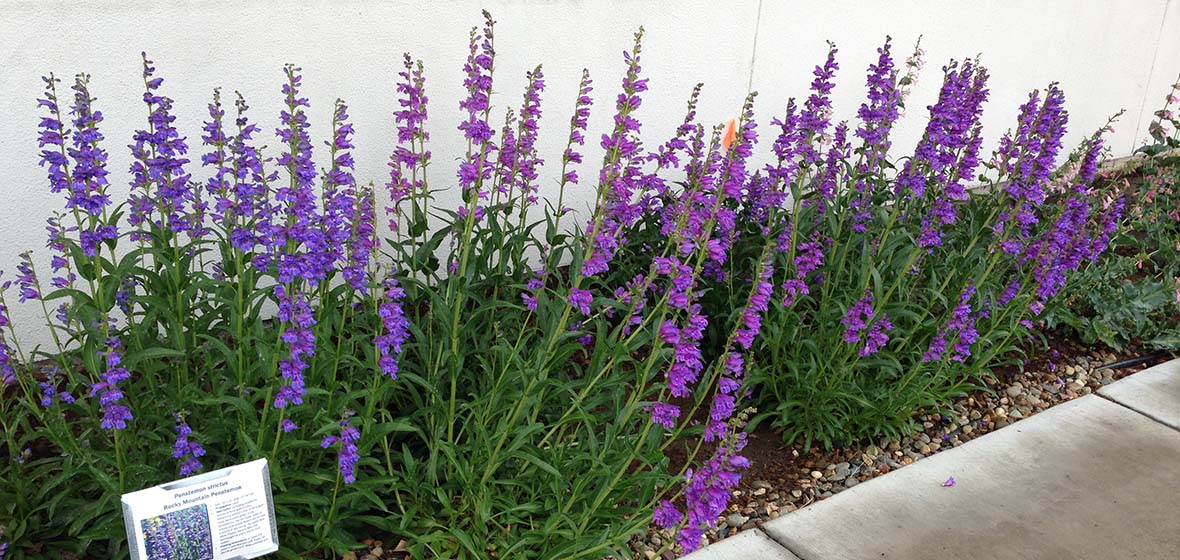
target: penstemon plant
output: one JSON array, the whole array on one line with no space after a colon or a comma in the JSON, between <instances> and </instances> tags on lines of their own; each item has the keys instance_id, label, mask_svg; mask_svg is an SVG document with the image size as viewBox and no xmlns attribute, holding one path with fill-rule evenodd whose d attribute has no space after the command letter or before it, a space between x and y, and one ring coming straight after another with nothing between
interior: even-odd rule
<instances>
[{"instance_id":1,"label":"penstemon plant","mask_svg":"<svg viewBox=\"0 0 1180 560\"><path fill-rule=\"evenodd\" d=\"M732 172L725 188L730 195L719 214L715 254L702 278L704 316L726 316L744 297L762 241L772 235L776 245L767 268L780 292L766 312L766 334L757 342L750 384L760 410L753 423L767 422L789 441L846 443L878 435L898 436L915 428L912 419L921 411L937 411L955 397L979 386L988 369L1013 350L1065 284L1068 275L1104 253L1122 218L1124 199L1093 183L1103 148L1101 130L1090 137L1058 168L1056 162L1067 120L1062 92L1055 84L1031 94L1021 111L1016 130L1005 135L990 162L981 160L981 112L988 95L988 73L978 60L952 61L943 68L943 82L923 136L911 157L892 157L890 134L924 63L919 46L900 69L894 62L888 38L867 74L867 98L858 111L859 126L833 122L830 97L838 67L835 46L815 72L810 94L801 105L790 99L783 116L773 119L773 161L751 177ZM640 221L628 235L633 241L629 258L642 262L648 246L663 236L658 219ZM757 140L751 107L746 106L743 123L731 131L743 153ZM656 209L682 196L679 190L658 184L650 205ZM724 333L708 333L710 353L717 353Z\"/></svg>"},{"instance_id":2,"label":"penstemon plant","mask_svg":"<svg viewBox=\"0 0 1180 560\"><path fill-rule=\"evenodd\" d=\"M46 77L39 140L51 190L65 197L64 211L48 219L51 280L43 284L29 253L0 292L0 370L3 374L0 516L6 559L65 554L112 558L127 554L118 499L121 493L265 456L270 462L283 558L345 553L363 537L390 533L405 538L415 558L598 558L625 553L626 542L654 521L679 535L675 546L691 551L724 508L743 468L746 360L773 291L773 234L745 257L750 283L731 292L741 300L734 315L705 316L701 300L705 277L730 246L734 198L747 178L748 138L733 140L688 119L660 152L647 154L639 141L638 111L648 84L640 65L641 29L630 52L595 187L579 178L594 85L585 71L574 103L556 198L540 193L537 136L546 76L540 66L530 71L519 111L507 110L499 135L493 127L494 21L485 13L485 25L471 31L460 130L469 147L454 177L438 177L430 165L425 66L407 54L397 85L399 101L385 215L391 236L379 240L377 189L354 177L353 128L344 100L333 105L331 137L317 150L310 136L300 68L285 66L276 149L262 146L267 134L239 93L231 102L215 89L196 151L174 123L173 104L152 60L142 57L146 125L132 137L131 196L121 203L108 196L107 143L86 74L74 79L72 100L59 95L59 78ZM54 342L50 348L21 348L4 297L15 293L22 304L39 305ZM630 228L658 212L664 235L640 270L619 258ZM648 195L662 170L681 166L687 175L679 201L654 208ZM594 188L596 203L582 228L563 203L573 188ZM432 182L457 182L463 204L453 209L437 206ZM703 346L706 331L725 333L716 352Z\"/></svg>"},{"instance_id":3,"label":"penstemon plant","mask_svg":"<svg viewBox=\"0 0 1180 560\"><path fill-rule=\"evenodd\" d=\"M1114 238L1110 256L1083 268L1080 278L1068 287L1062 300L1047 312L1050 325L1067 328L1088 344L1100 342L1119 350L1134 345L1156 350L1174 351L1180 347L1180 338L1177 334L1176 310L1180 304L1180 244L1176 241L1180 226L1180 156L1180 118L1176 113L1176 104L1180 103L1180 80L1171 86L1163 104L1148 127L1149 138L1127 165L1103 171L1100 180L1125 193L1128 200L1127 221L1133 225Z\"/></svg>"}]
</instances>

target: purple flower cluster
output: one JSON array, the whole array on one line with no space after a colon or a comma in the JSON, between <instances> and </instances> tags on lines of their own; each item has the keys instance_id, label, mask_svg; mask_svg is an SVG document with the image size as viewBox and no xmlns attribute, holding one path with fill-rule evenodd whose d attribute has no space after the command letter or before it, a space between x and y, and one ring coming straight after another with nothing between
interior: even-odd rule
<instances>
[{"instance_id":1,"label":"purple flower cluster","mask_svg":"<svg viewBox=\"0 0 1180 560\"><path fill-rule=\"evenodd\" d=\"M975 321L978 316L972 314L970 300L974 295L977 288L973 285L969 285L961 294L959 303L952 311L949 321L940 327L922 358L922 362L926 363L937 361L943 358L949 344L952 348L950 359L957 362L963 362L971 353L971 347L978 339L978 333L975 327Z\"/></svg>"},{"instance_id":2,"label":"purple flower cluster","mask_svg":"<svg viewBox=\"0 0 1180 560\"><path fill-rule=\"evenodd\" d=\"M323 228L327 238L327 268L339 262L344 278L353 289L363 293L367 292L366 280L367 268L376 244L372 195L367 191L358 193L352 171L355 165L350 151L354 146L350 139L354 129L348 121L347 106L338 99L333 114L333 140L327 143L333 166L325 173L323 196L324 201Z\"/></svg>"},{"instance_id":3,"label":"purple flower cluster","mask_svg":"<svg viewBox=\"0 0 1180 560\"><path fill-rule=\"evenodd\" d=\"M18 274L16 278L19 290L19 301L23 303L31 299L37 299L41 297L38 288L39 284L34 272L30 251L26 251L19 255L20 259L17 266Z\"/></svg>"},{"instance_id":4,"label":"purple flower cluster","mask_svg":"<svg viewBox=\"0 0 1180 560\"><path fill-rule=\"evenodd\" d=\"M6 387L17 382L14 366L14 357L5 337L3 330L7 328L11 329L7 306L3 297L3 292L7 290L11 285L11 281L4 281L0 286L0 388Z\"/></svg>"},{"instance_id":5,"label":"purple flower cluster","mask_svg":"<svg viewBox=\"0 0 1180 560\"><path fill-rule=\"evenodd\" d=\"M106 166L107 154L98 144L105 138L97 128L103 119L102 113L93 109L93 98L88 90L89 76L82 74L77 77L73 86L74 94L74 104L72 108L74 131L72 137L74 146L67 151L74 162L71 193L67 208L80 208L91 216L100 216L111 202L106 192L108 183ZM114 239L113 226L100 228L95 233L99 239ZM87 250L87 244L83 243L83 249ZM87 252L87 256L93 256L93 252Z\"/></svg>"},{"instance_id":6,"label":"purple flower cluster","mask_svg":"<svg viewBox=\"0 0 1180 560\"><path fill-rule=\"evenodd\" d=\"M522 213L531 205L537 202L537 186L535 182L538 176L538 166L544 163L537 153L535 145L539 128L538 122L541 115L540 104L540 94L544 90L545 84L541 66L537 67L526 74L528 85L525 92L520 110L520 120L519 129L512 152L513 154L511 187L520 192Z\"/></svg>"},{"instance_id":7,"label":"purple flower cluster","mask_svg":"<svg viewBox=\"0 0 1180 560\"><path fill-rule=\"evenodd\" d=\"M346 418L340 421L340 436L327 435L322 438L320 445L324 450L339 443L338 464L341 475L345 484L353 484L356 480L356 465L360 458L357 448L357 443L361 437L358 429L351 425L350 421Z\"/></svg>"},{"instance_id":8,"label":"purple flower cluster","mask_svg":"<svg viewBox=\"0 0 1180 560\"><path fill-rule=\"evenodd\" d=\"M918 245L931 251L942 244L942 228L955 223L957 216L956 201L966 200L965 182L972 180L979 163L982 105L988 95L986 87L987 71L976 62L968 60L960 66L952 61L944 70L944 80L937 103L929 107L930 117L923 138L897 178L895 192L899 198L922 199L930 189L934 199L928 212L922 219Z\"/></svg>"},{"instance_id":9,"label":"purple flower cluster","mask_svg":"<svg viewBox=\"0 0 1180 560\"><path fill-rule=\"evenodd\" d=\"M1015 132L1010 132L1001 137L995 164L1008 179L1005 191L1011 199L1010 207L1001 214L994 228L997 234L1002 236L999 247L1010 255L1019 255L1030 241L1031 227L1040 221L1037 210L1045 201L1047 188L1066 129L1068 114L1064 109L1064 94L1055 83L1048 86L1043 102L1038 91L1031 92L1027 103L1021 106Z\"/></svg>"},{"instance_id":10,"label":"purple flower cluster","mask_svg":"<svg viewBox=\"0 0 1180 560\"><path fill-rule=\"evenodd\" d=\"M176 233L197 230L203 226L197 221L201 215L197 194L191 187L190 176L183 168L190 161L185 157L188 148L185 140L173 125L176 116L170 114L173 100L155 93L164 80L153 76L156 69L142 52L145 89L143 100L149 109L148 130L137 130L133 137L134 143L129 146L135 161L131 165L132 176L129 219L132 226L139 226L154 219L157 226L167 227Z\"/></svg>"},{"instance_id":11,"label":"purple flower cluster","mask_svg":"<svg viewBox=\"0 0 1180 560\"><path fill-rule=\"evenodd\" d=\"M111 336L106 341L105 361L106 368L99 381L91 385L90 396L98 395L103 414L101 425L102 429L113 430L124 430L127 426L126 422L133 419L132 411L121 402L124 398L124 394L117 384L130 378L130 372L121 366L122 358L122 344L118 337Z\"/></svg>"},{"instance_id":12,"label":"purple flower cluster","mask_svg":"<svg viewBox=\"0 0 1180 560\"><path fill-rule=\"evenodd\" d=\"M391 206L386 208L391 231L399 231L396 216L399 202L416 190L422 189L425 184L424 178L417 175L417 170L424 169L432 154L424 148L429 136L424 127L427 117L428 98L425 92L425 80L422 61L414 62L409 53L404 53L404 70L398 74L403 79L397 85L397 93L401 96L398 101L401 109L394 113L397 126L397 145L390 159L390 180L387 186L390 194Z\"/></svg>"},{"instance_id":13,"label":"purple flower cluster","mask_svg":"<svg viewBox=\"0 0 1180 560\"><path fill-rule=\"evenodd\" d=\"M80 244L85 255L95 256L99 243L117 238L117 227L105 224L100 219L111 202L106 192L107 184L107 153L98 145L104 138L97 127L103 119L102 113L93 109L93 98L88 90L89 76L80 73L73 84L74 102L70 109L73 118L74 132L69 134L63 123L56 93L57 79L52 76L43 78L46 84L45 98L38 100L39 105L48 109L49 115L41 118L38 145L42 148L40 165L48 167L51 192L65 192L67 196L67 208L77 213L78 224L67 231L79 231ZM64 245L67 229L62 227L59 221L50 221L50 245L59 253L54 260L55 271L64 266ZM55 280L55 287L63 287L72 281L72 273ZM71 137L71 145L67 148L65 141L67 135ZM71 158L74 164L72 176L69 168Z\"/></svg>"},{"instance_id":14,"label":"purple flower cluster","mask_svg":"<svg viewBox=\"0 0 1180 560\"><path fill-rule=\"evenodd\" d=\"M584 68L579 87L574 112L570 120L570 132L567 142L567 146L562 155L563 169L566 169L561 179L563 184L577 184L579 180L576 170L568 168L570 164L579 164L583 162L582 154L576 150L574 146L585 146L585 132L588 126L588 121L593 100L589 95L593 89L589 71ZM558 208L559 214L564 214L565 208Z\"/></svg>"},{"instance_id":15,"label":"purple flower cluster","mask_svg":"<svg viewBox=\"0 0 1180 560\"><path fill-rule=\"evenodd\" d=\"M494 22L488 12L484 10L485 24L482 34L473 29L470 36L469 53L464 69L465 75L464 85L469 93L460 103L460 110L467 114L467 119L458 126L468 141L468 151L458 170L459 183L466 205L459 208L459 216L464 219L469 211L468 206L474 207L474 219L481 220L484 210L481 201L487 199L488 193L484 188L483 181L491 177L494 152L498 149L492 141L493 130L487 119L490 111L490 99L493 84L492 73L495 52L493 44L493 34Z\"/></svg>"},{"instance_id":16,"label":"purple flower cluster","mask_svg":"<svg viewBox=\"0 0 1180 560\"><path fill-rule=\"evenodd\" d=\"M328 236L322 226L323 218L318 215L316 194L313 185L317 174L312 157L312 147L307 131L307 116L304 109L310 105L307 99L298 96L298 89L302 79L299 68L287 64L284 70L288 81L281 87L285 97L285 109L279 113L284 126L276 130L276 134L286 145L286 149L277 161L278 165L287 169L289 180L288 184L275 189L274 197L284 214L281 224L270 224L266 231L268 245L275 256L279 283L289 283L298 278L313 286L324 280L333 263Z\"/></svg>"},{"instance_id":17,"label":"purple flower cluster","mask_svg":"<svg viewBox=\"0 0 1180 560\"><path fill-rule=\"evenodd\" d=\"M535 311L537 308L537 294L544 286L543 276L543 271L536 271L533 276L526 284L526 290L521 293L522 302L529 311Z\"/></svg>"},{"instance_id":18,"label":"purple flower cluster","mask_svg":"<svg viewBox=\"0 0 1180 560\"><path fill-rule=\"evenodd\" d=\"M863 345L858 352L861 357L865 357L873 355L888 343L889 339L887 332L893 330L893 325L887 317L883 316L876 318L873 307L874 299L870 291L866 291L864 297L853 304L846 313L841 322L846 328L843 337L844 342L850 344L859 344L863 339Z\"/></svg>"},{"instance_id":19,"label":"purple flower cluster","mask_svg":"<svg viewBox=\"0 0 1180 560\"><path fill-rule=\"evenodd\" d=\"M382 324L382 333L375 338L374 342L378 351L378 365L380 370L395 380L399 369L397 358L402 351L402 345L410 338L410 324L408 319L404 314L402 302L405 296L405 292L392 277L388 277L383 281L384 293L384 300L379 306L378 311Z\"/></svg>"},{"instance_id":20,"label":"purple flower cluster","mask_svg":"<svg viewBox=\"0 0 1180 560\"><path fill-rule=\"evenodd\" d=\"M212 166L214 170L212 175L206 183L205 189L214 202L210 217L217 222L230 223L234 222L234 203L229 183L234 177L232 157L228 150L230 139L225 132L223 124L225 113L221 101L220 89L214 89L213 100L208 106L209 121L204 122L202 140L203 144L210 147L209 151L201 156L202 166ZM202 235L208 232L202 231Z\"/></svg>"},{"instance_id":21,"label":"purple flower cluster","mask_svg":"<svg viewBox=\"0 0 1180 560\"><path fill-rule=\"evenodd\" d=\"M723 445L719 445L710 459L697 470L690 469L686 472L687 482L684 491L685 512L681 512L670 500L663 500L656 508L652 518L655 524L667 530L684 523L676 538L678 543L686 553L696 550L700 545L705 529L713 524L717 517L726 510L733 490L741 479L741 471L749 467L749 460L739 455L746 443L746 433L740 432L729 437Z\"/></svg>"},{"instance_id":22,"label":"purple flower cluster","mask_svg":"<svg viewBox=\"0 0 1180 560\"><path fill-rule=\"evenodd\" d=\"M250 252L261 242L265 247L264 231L270 222L271 206L265 198L268 183L277 179L277 170L267 174L263 166L264 161L259 149L252 144L254 135L260 128L249 122L246 114L248 107L243 97L239 94L235 102L237 131L230 144L234 184L232 201L219 199L215 211L231 221L229 233L231 242L236 250Z\"/></svg>"},{"instance_id":23,"label":"purple flower cluster","mask_svg":"<svg viewBox=\"0 0 1180 560\"><path fill-rule=\"evenodd\" d=\"M289 349L289 355L279 362L279 369L286 384L278 390L273 403L276 408L284 408L290 404L301 405L306 392L303 375L308 365L304 359L313 355L316 348L316 342L312 328L316 323L306 295L293 288L278 284L274 289L279 305L277 317L286 327L280 336Z\"/></svg>"},{"instance_id":24,"label":"purple flower cluster","mask_svg":"<svg viewBox=\"0 0 1180 560\"><path fill-rule=\"evenodd\" d=\"M77 227L67 228L62 226L60 215L48 218L46 229L48 233L46 246L52 250L51 267L56 276L51 279L51 285L56 288L64 288L72 286L77 277L71 267L71 262L66 256L67 233L71 231L76 231Z\"/></svg>"},{"instance_id":25,"label":"purple flower cluster","mask_svg":"<svg viewBox=\"0 0 1180 560\"><path fill-rule=\"evenodd\" d=\"M633 51L623 53L627 69L616 103L615 126L611 133L602 135L601 145L606 153L599 178L600 206L601 215L587 227L591 245L582 266L582 274L588 276L599 275L607 271L619 247L626 242L623 230L637 219L641 208L633 200L637 187L643 182L642 161L642 148L639 138L641 122L631 115L643 103L640 94L648 89L647 78L641 78L640 53L641 30L637 33Z\"/></svg>"},{"instance_id":26,"label":"purple flower cluster","mask_svg":"<svg viewBox=\"0 0 1180 560\"><path fill-rule=\"evenodd\" d=\"M58 369L55 365L46 369L46 379L39 383L42 389L42 394L40 403L43 408L50 408L57 400L67 404L73 404L76 398L68 391L58 390Z\"/></svg>"},{"instance_id":27,"label":"purple flower cluster","mask_svg":"<svg viewBox=\"0 0 1180 560\"><path fill-rule=\"evenodd\" d=\"M180 469L180 476L189 476L204 468L199 458L207 453L202 445L191 438L192 430L180 414L173 414L177 421L176 431L177 433L173 448L172 455L173 459L183 459Z\"/></svg>"},{"instance_id":28,"label":"purple flower cluster","mask_svg":"<svg viewBox=\"0 0 1180 560\"><path fill-rule=\"evenodd\" d=\"M567 299L569 304L581 314L587 316L591 314L591 306L593 299L593 295L590 291L576 288L572 288Z\"/></svg>"},{"instance_id":29,"label":"purple flower cluster","mask_svg":"<svg viewBox=\"0 0 1180 560\"><path fill-rule=\"evenodd\" d=\"M803 165L814 165L821 162L821 155L815 147L816 141L826 135L832 113L830 95L834 87L833 78L839 67L835 57L838 50L833 43L829 43L829 49L825 63L812 71L815 77L811 85L811 92L800 113L798 124L799 133L797 137L796 152L801 159Z\"/></svg>"},{"instance_id":30,"label":"purple flower cluster","mask_svg":"<svg viewBox=\"0 0 1180 560\"><path fill-rule=\"evenodd\" d=\"M724 154L724 161L722 165L721 192L722 199L736 203L748 195L747 186L750 182L746 167L746 161L752 154L757 138L753 107L754 94L750 94L745 101L742 112L741 125L732 144ZM720 269L737 236L737 211L729 204L718 205L714 218L717 231L708 248L710 265Z\"/></svg>"},{"instance_id":31,"label":"purple flower cluster","mask_svg":"<svg viewBox=\"0 0 1180 560\"><path fill-rule=\"evenodd\" d=\"M348 245L348 262L342 273L352 288L363 294L368 294L368 268L378 243L376 232L375 194L370 185L359 189L355 197L355 209L352 214L353 218L351 235Z\"/></svg>"},{"instance_id":32,"label":"purple flower cluster","mask_svg":"<svg viewBox=\"0 0 1180 560\"><path fill-rule=\"evenodd\" d=\"M762 318L768 308L773 289L771 279L774 272L773 261L768 256L761 264L759 274L750 295L748 303L741 314L741 324L736 331L734 341L744 350L749 350L761 329Z\"/></svg>"}]
</instances>

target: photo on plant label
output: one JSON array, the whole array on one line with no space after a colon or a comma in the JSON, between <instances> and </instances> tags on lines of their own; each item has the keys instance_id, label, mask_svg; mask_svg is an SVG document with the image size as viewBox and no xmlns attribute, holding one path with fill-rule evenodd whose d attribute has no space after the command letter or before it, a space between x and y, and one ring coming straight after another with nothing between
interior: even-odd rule
<instances>
[{"instance_id":1,"label":"photo on plant label","mask_svg":"<svg viewBox=\"0 0 1180 560\"><path fill-rule=\"evenodd\" d=\"M201 504L189 508L142 520L141 524L144 535L147 560L212 560L213 556L212 536L207 505Z\"/></svg>"}]
</instances>

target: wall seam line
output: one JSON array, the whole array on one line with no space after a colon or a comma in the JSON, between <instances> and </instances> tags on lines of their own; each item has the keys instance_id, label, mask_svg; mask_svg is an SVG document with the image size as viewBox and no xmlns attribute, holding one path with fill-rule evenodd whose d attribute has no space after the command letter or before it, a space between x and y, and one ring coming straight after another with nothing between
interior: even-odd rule
<instances>
[{"instance_id":1,"label":"wall seam line","mask_svg":"<svg viewBox=\"0 0 1180 560\"><path fill-rule=\"evenodd\" d=\"M755 21L755 26L750 57L750 64L747 88L747 95L752 92L752 85L755 69L755 63L760 25L760 20L762 12L763 0L758 0L758 4Z\"/></svg>"},{"instance_id":2,"label":"wall seam line","mask_svg":"<svg viewBox=\"0 0 1180 560\"><path fill-rule=\"evenodd\" d=\"M1171 0L1165 0L1156 42L1148 73L1145 80L1143 97L1136 121L1135 135L1132 139L1132 152L1135 150L1140 138L1140 133L1144 116L1144 112L1148 110L1148 101L1151 96L1150 88L1156 65L1163 43L1163 34L1169 10L1174 2Z\"/></svg>"}]
</instances>

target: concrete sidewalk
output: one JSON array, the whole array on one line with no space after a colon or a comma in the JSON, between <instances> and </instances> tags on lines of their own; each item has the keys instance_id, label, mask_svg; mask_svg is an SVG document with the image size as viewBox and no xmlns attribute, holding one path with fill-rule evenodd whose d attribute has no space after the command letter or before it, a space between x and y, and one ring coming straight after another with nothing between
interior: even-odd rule
<instances>
[{"instance_id":1,"label":"concrete sidewalk","mask_svg":"<svg viewBox=\"0 0 1180 560\"><path fill-rule=\"evenodd\" d=\"M1128 377L1093 394L1054 407L1030 418L870 481L686 556L683 560L786 560L1103 559L1180 559L1180 360L1174 360ZM954 486L943 486L953 476Z\"/></svg>"}]
</instances>

